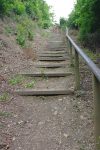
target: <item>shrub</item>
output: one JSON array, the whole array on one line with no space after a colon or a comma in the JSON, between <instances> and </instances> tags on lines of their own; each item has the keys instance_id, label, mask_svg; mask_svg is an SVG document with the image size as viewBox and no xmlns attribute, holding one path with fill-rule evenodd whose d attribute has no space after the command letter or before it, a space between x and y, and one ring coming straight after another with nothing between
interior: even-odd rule
<instances>
[{"instance_id":1,"label":"shrub","mask_svg":"<svg viewBox=\"0 0 100 150\"><path fill-rule=\"evenodd\" d=\"M33 29L34 31L34 25L31 19L29 18L27 17L29 16L26 16L22 17L24 16L20 17L18 21L19 21L19 23L17 27L17 39L16 39L18 44L22 46L24 46L27 40L33 40L34 38L34 34Z\"/></svg>"},{"instance_id":2,"label":"shrub","mask_svg":"<svg viewBox=\"0 0 100 150\"><path fill-rule=\"evenodd\" d=\"M21 15L25 13L25 7L24 3L20 2L22 1L17 0L15 2L14 0L13 11L14 13L18 15Z\"/></svg>"},{"instance_id":3,"label":"shrub","mask_svg":"<svg viewBox=\"0 0 100 150\"><path fill-rule=\"evenodd\" d=\"M27 33L24 27L20 24L17 26L17 38L16 39L18 44L22 46L26 45L25 44L25 40L26 42L27 34L26 36Z\"/></svg>"}]
</instances>

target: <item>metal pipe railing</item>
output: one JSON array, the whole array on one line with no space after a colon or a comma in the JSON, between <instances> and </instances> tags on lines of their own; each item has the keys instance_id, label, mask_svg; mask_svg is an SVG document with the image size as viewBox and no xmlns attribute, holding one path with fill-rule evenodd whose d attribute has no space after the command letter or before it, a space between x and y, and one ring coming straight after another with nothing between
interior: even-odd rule
<instances>
[{"instance_id":1,"label":"metal pipe railing","mask_svg":"<svg viewBox=\"0 0 100 150\"><path fill-rule=\"evenodd\" d=\"M72 50L74 49L75 51L75 77L76 86L76 90L80 90L80 79L79 64L79 57L80 55L88 66L93 75L93 89L94 93L95 107L95 120L96 136L96 150L100 150L100 70L96 65L83 51L71 38L68 34L68 28L66 34L67 41L69 48L71 66L73 62Z\"/></svg>"}]
</instances>

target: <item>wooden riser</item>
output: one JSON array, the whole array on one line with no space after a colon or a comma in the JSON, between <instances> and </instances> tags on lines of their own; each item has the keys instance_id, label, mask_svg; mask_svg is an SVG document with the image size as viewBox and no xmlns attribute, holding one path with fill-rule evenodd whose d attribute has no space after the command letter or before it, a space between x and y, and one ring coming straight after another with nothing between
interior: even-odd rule
<instances>
[{"instance_id":1,"label":"wooden riser","mask_svg":"<svg viewBox=\"0 0 100 150\"><path fill-rule=\"evenodd\" d=\"M32 77L63 77L72 75L74 74L70 72L64 73L66 72L56 72L58 73L54 72L50 72L50 73L47 72L43 73L40 72L36 73L20 73L20 75L22 75Z\"/></svg>"},{"instance_id":2,"label":"wooden riser","mask_svg":"<svg viewBox=\"0 0 100 150\"><path fill-rule=\"evenodd\" d=\"M64 57L68 55L65 54L41 54L37 56L41 57Z\"/></svg>"},{"instance_id":3,"label":"wooden riser","mask_svg":"<svg viewBox=\"0 0 100 150\"><path fill-rule=\"evenodd\" d=\"M58 46L60 47L49 47L49 50L52 51L57 51L66 50L68 48L66 47Z\"/></svg>"},{"instance_id":4,"label":"wooden riser","mask_svg":"<svg viewBox=\"0 0 100 150\"><path fill-rule=\"evenodd\" d=\"M67 52L62 50L58 51L53 51L47 50L49 51L42 51L41 54L67 54ZM39 54L40 54L40 53L39 52Z\"/></svg>"},{"instance_id":5,"label":"wooden riser","mask_svg":"<svg viewBox=\"0 0 100 150\"><path fill-rule=\"evenodd\" d=\"M55 64L56 65L52 64L54 65L49 64L47 65L34 65L38 68L64 68L68 65L64 64L61 65L57 64L59 65Z\"/></svg>"},{"instance_id":6,"label":"wooden riser","mask_svg":"<svg viewBox=\"0 0 100 150\"><path fill-rule=\"evenodd\" d=\"M16 90L15 93L19 94L21 96L48 96L61 95L70 95L74 94L74 90L59 89L45 89L41 90L27 89L19 89L21 90Z\"/></svg>"},{"instance_id":7,"label":"wooden riser","mask_svg":"<svg viewBox=\"0 0 100 150\"><path fill-rule=\"evenodd\" d=\"M59 57L50 57L52 58L48 57L41 57L37 59L40 61L63 61L67 60L67 58Z\"/></svg>"}]
</instances>

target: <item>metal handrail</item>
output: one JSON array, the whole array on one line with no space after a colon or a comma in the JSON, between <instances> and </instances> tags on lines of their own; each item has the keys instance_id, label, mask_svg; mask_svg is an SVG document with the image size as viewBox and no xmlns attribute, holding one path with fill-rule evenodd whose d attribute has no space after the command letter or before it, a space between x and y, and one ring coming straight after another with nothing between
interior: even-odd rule
<instances>
[{"instance_id":1,"label":"metal handrail","mask_svg":"<svg viewBox=\"0 0 100 150\"><path fill-rule=\"evenodd\" d=\"M96 148L94 149L99 150L100 150L100 68L98 68L94 62L86 55L83 51L71 38L68 34L68 30L67 28L66 37L67 39L70 52L70 60L72 65L73 63L73 58L72 51L74 47L75 53L75 57L74 55L75 63L75 78L76 86L76 90L80 90L80 78L79 63L79 55L83 58L86 64L87 64L93 75L93 90L95 106L95 127L96 139L95 137L96 141L95 140L96 144Z\"/></svg>"},{"instance_id":2,"label":"metal handrail","mask_svg":"<svg viewBox=\"0 0 100 150\"><path fill-rule=\"evenodd\" d=\"M67 38L68 38L72 45L75 49L85 61L88 66L92 72L96 77L99 81L100 83L100 70L92 60L86 55L83 51L71 38L67 33Z\"/></svg>"}]
</instances>

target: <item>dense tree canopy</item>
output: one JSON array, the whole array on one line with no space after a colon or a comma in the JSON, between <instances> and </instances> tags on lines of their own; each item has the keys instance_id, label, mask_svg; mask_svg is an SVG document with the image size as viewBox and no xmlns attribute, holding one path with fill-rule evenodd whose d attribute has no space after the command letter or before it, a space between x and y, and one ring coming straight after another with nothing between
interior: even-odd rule
<instances>
[{"instance_id":1,"label":"dense tree canopy","mask_svg":"<svg viewBox=\"0 0 100 150\"><path fill-rule=\"evenodd\" d=\"M77 4L76 2L74 9L71 14L70 14L68 19L67 22L67 26L71 28L78 28L79 30L79 34L80 32L79 36L82 41L83 41L87 40L88 36L96 34L95 38L97 35L97 33L99 33L98 36L100 36L100 0L77 0ZM98 37L99 38L100 40L100 37Z\"/></svg>"}]
</instances>

